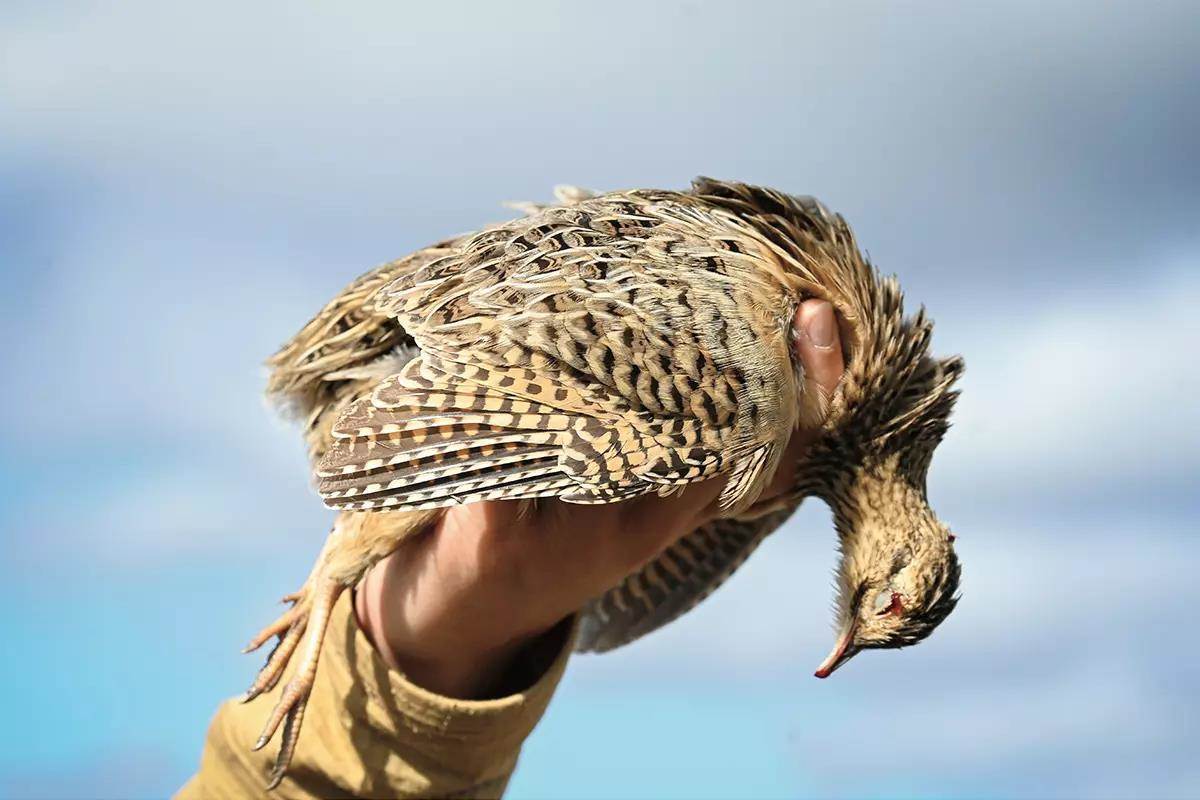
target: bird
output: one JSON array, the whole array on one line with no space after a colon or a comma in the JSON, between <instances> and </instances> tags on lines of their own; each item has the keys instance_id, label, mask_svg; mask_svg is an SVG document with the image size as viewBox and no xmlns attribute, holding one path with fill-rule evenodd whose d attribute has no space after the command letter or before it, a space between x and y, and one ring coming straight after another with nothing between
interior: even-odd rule
<instances>
[{"instance_id":1,"label":"bird","mask_svg":"<svg viewBox=\"0 0 1200 800\"><path fill-rule=\"evenodd\" d=\"M725 477L717 518L676 542L581 610L576 649L598 653L622 646L680 617L718 587L810 496L831 507L840 555L835 577L835 647L814 674L825 678L862 650L905 647L925 639L956 607L961 571L952 534L928 505L926 476L934 450L948 431L964 360L931 354L932 322L922 309L908 316L897 279L881 275L861 251L847 222L816 200L750 184L700 177L686 190L633 189L600 194L558 186L553 204L519 204L524 216L435 244L362 275L336 296L269 360L268 396L302 422L318 493L339 514L303 588L284 598L292 606L253 638L246 651L277 641L243 700L273 689L298 651L301 660L270 714L254 749L266 746L282 723L282 742L267 786L278 786L294 753L331 609L341 593L408 537L428 528L449 506L482 501L610 503L650 494L668 495L695 481ZM795 308L810 297L829 301L837 314L847 367L832 397L805 389L803 369L791 346ZM793 486L783 496L759 501L763 488L779 467L790 431L800 424L817 427L818 437L794 466Z\"/></svg>"}]
</instances>

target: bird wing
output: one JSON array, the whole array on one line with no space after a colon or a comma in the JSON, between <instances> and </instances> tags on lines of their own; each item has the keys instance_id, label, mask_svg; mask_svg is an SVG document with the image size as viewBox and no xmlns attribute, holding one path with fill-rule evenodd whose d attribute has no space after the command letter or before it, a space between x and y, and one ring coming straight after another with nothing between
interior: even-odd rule
<instances>
[{"instance_id":1,"label":"bird wing","mask_svg":"<svg viewBox=\"0 0 1200 800\"><path fill-rule=\"evenodd\" d=\"M467 238L450 253L405 272L375 292L376 310L393 316L420 349L420 356L345 413L318 468L319 489L329 506L348 509L437 507L481 499L556 495L569 502L608 502L728 472L739 499L752 493L785 431L784 386L789 376L783 288L762 277L757 246L731 215L713 215L683 194L639 192L597 197L566 207L550 208ZM477 446L464 425L477 435L503 442ZM430 452L430 436L446 442L446 449Z\"/></svg>"},{"instance_id":2,"label":"bird wing","mask_svg":"<svg viewBox=\"0 0 1200 800\"><path fill-rule=\"evenodd\" d=\"M766 537L784 523L797 507L793 506L753 519L718 519L701 527L674 543L656 558L604 594L588 603L583 609L576 649L583 652L604 652L631 642L669 623L695 607L732 575Z\"/></svg>"},{"instance_id":3,"label":"bird wing","mask_svg":"<svg viewBox=\"0 0 1200 800\"><path fill-rule=\"evenodd\" d=\"M411 338L394 317L375 308L374 294L398 277L452 252L453 240L431 246L398 260L377 267L359 277L341 291L267 361L269 372L267 396L289 415L301 420L312 457L317 458L328 448L334 422L349 403L387 375L399 371L406 355L405 348L414 346Z\"/></svg>"}]
</instances>

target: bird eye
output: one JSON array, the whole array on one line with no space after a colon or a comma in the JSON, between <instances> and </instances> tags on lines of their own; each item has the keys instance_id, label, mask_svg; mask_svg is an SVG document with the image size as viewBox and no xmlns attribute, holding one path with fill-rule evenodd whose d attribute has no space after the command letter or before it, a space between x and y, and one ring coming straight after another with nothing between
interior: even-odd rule
<instances>
[{"instance_id":1,"label":"bird eye","mask_svg":"<svg viewBox=\"0 0 1200 800\"><path fill-rule=\"evenodd\" d=\"M873 610L876 615L881 615L886 613L891 603L891 591L883 591L876 596L873 606Z\"/></svg>"},{"instance_id":2,"label":"bird eye","mask_svg":"<svg viewBox=\"0 0 1200 800\"><path fill-rule=\"evenodd\" d=\"M898 592L886 590L876 596L873 606L876 616L884 616L890 614L896 616L902 615L904 611L903 596Z\"/></svg>"}]
</instances>

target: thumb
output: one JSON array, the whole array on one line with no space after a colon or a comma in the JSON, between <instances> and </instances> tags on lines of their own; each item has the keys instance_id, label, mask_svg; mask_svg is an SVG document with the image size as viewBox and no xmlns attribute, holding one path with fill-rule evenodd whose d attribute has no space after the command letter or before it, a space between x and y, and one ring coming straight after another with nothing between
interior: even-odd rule
<instances>
[{"instance_id":1,"label":"thumb","mask_svg":"<svg viewBox=\"0 0 1200 800\"><path fill-rule=\"evenodd\" d=\"M820 406L824 408L838 386L844 370L844 361L836 316L832 304L824 300L811 299L803 302L796 311L793 328L796 332L795 346L804 370L805 392L818 392L822 399Z\"/></svg>"},{"instance_id":2,"label":"thumb","mask_svg":"<svg viewBox=\"0 0 1200 800\"><path fill-rule=\"evenodd\" d=\"M793 322L794 346L803 368L804 381L800 429L793 432L781 460L781 466L760 502L788 496L795 481L795 466L812 440L815 430L823 420L829 401L840 382L844 369L844 361L836 315L832 306L828 301L813 299L802 302L797 310Z\"/></svg>"}]
</instances>

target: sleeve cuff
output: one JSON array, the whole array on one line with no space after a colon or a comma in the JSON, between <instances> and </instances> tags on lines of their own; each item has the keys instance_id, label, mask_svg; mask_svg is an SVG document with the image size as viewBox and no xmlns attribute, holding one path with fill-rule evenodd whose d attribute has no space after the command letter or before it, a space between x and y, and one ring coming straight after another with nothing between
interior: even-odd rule
<instances>
[{"instance_id":1,"label":"sleeve cuff","mask_svg":"<svg viewBox=\"0 0 1200 800\"><path fill-rule=\"evenodd\" d=\"M473 701L445 697L421 688L387 666L358 626L349 591L334 606L305 721L289 773L274 795L280 800L313 800L320 797L391 798L416 797L500 797L516 764L522 743L541 718L565 669L576 636L577 618L568 619L531 649L531 657L513 675L529 687L497 699ZM277 747L251 751L250 746L296 665L292 664L278 686L251 704L230 700L221 705L211 725L198 774L179 792L181 798L258 796L262 791Z\"/></svg>"},{"instance_id":2,"label":"sleeve cuff","mask_svg":"<svg viewBox=\"0 0 1200 800\"><path fill-rule=\"evenodd\" d=\"M494 699L466 700L441 696L408 680L402 673L388 667L359 626L350 592L345 593L334 608L323 668L327 666L332 693L343 698L343 721L347 726L366 724L378 743L388 746L402 758L452 766L455 771L494 779L500 770L506 778L515 766L520 747L542 717L563 674L577 634L577 616L566 619L535 646L526 665L526 689ZM358 708L357 719L350 718Z\"/></svg>"}]
</instances>

